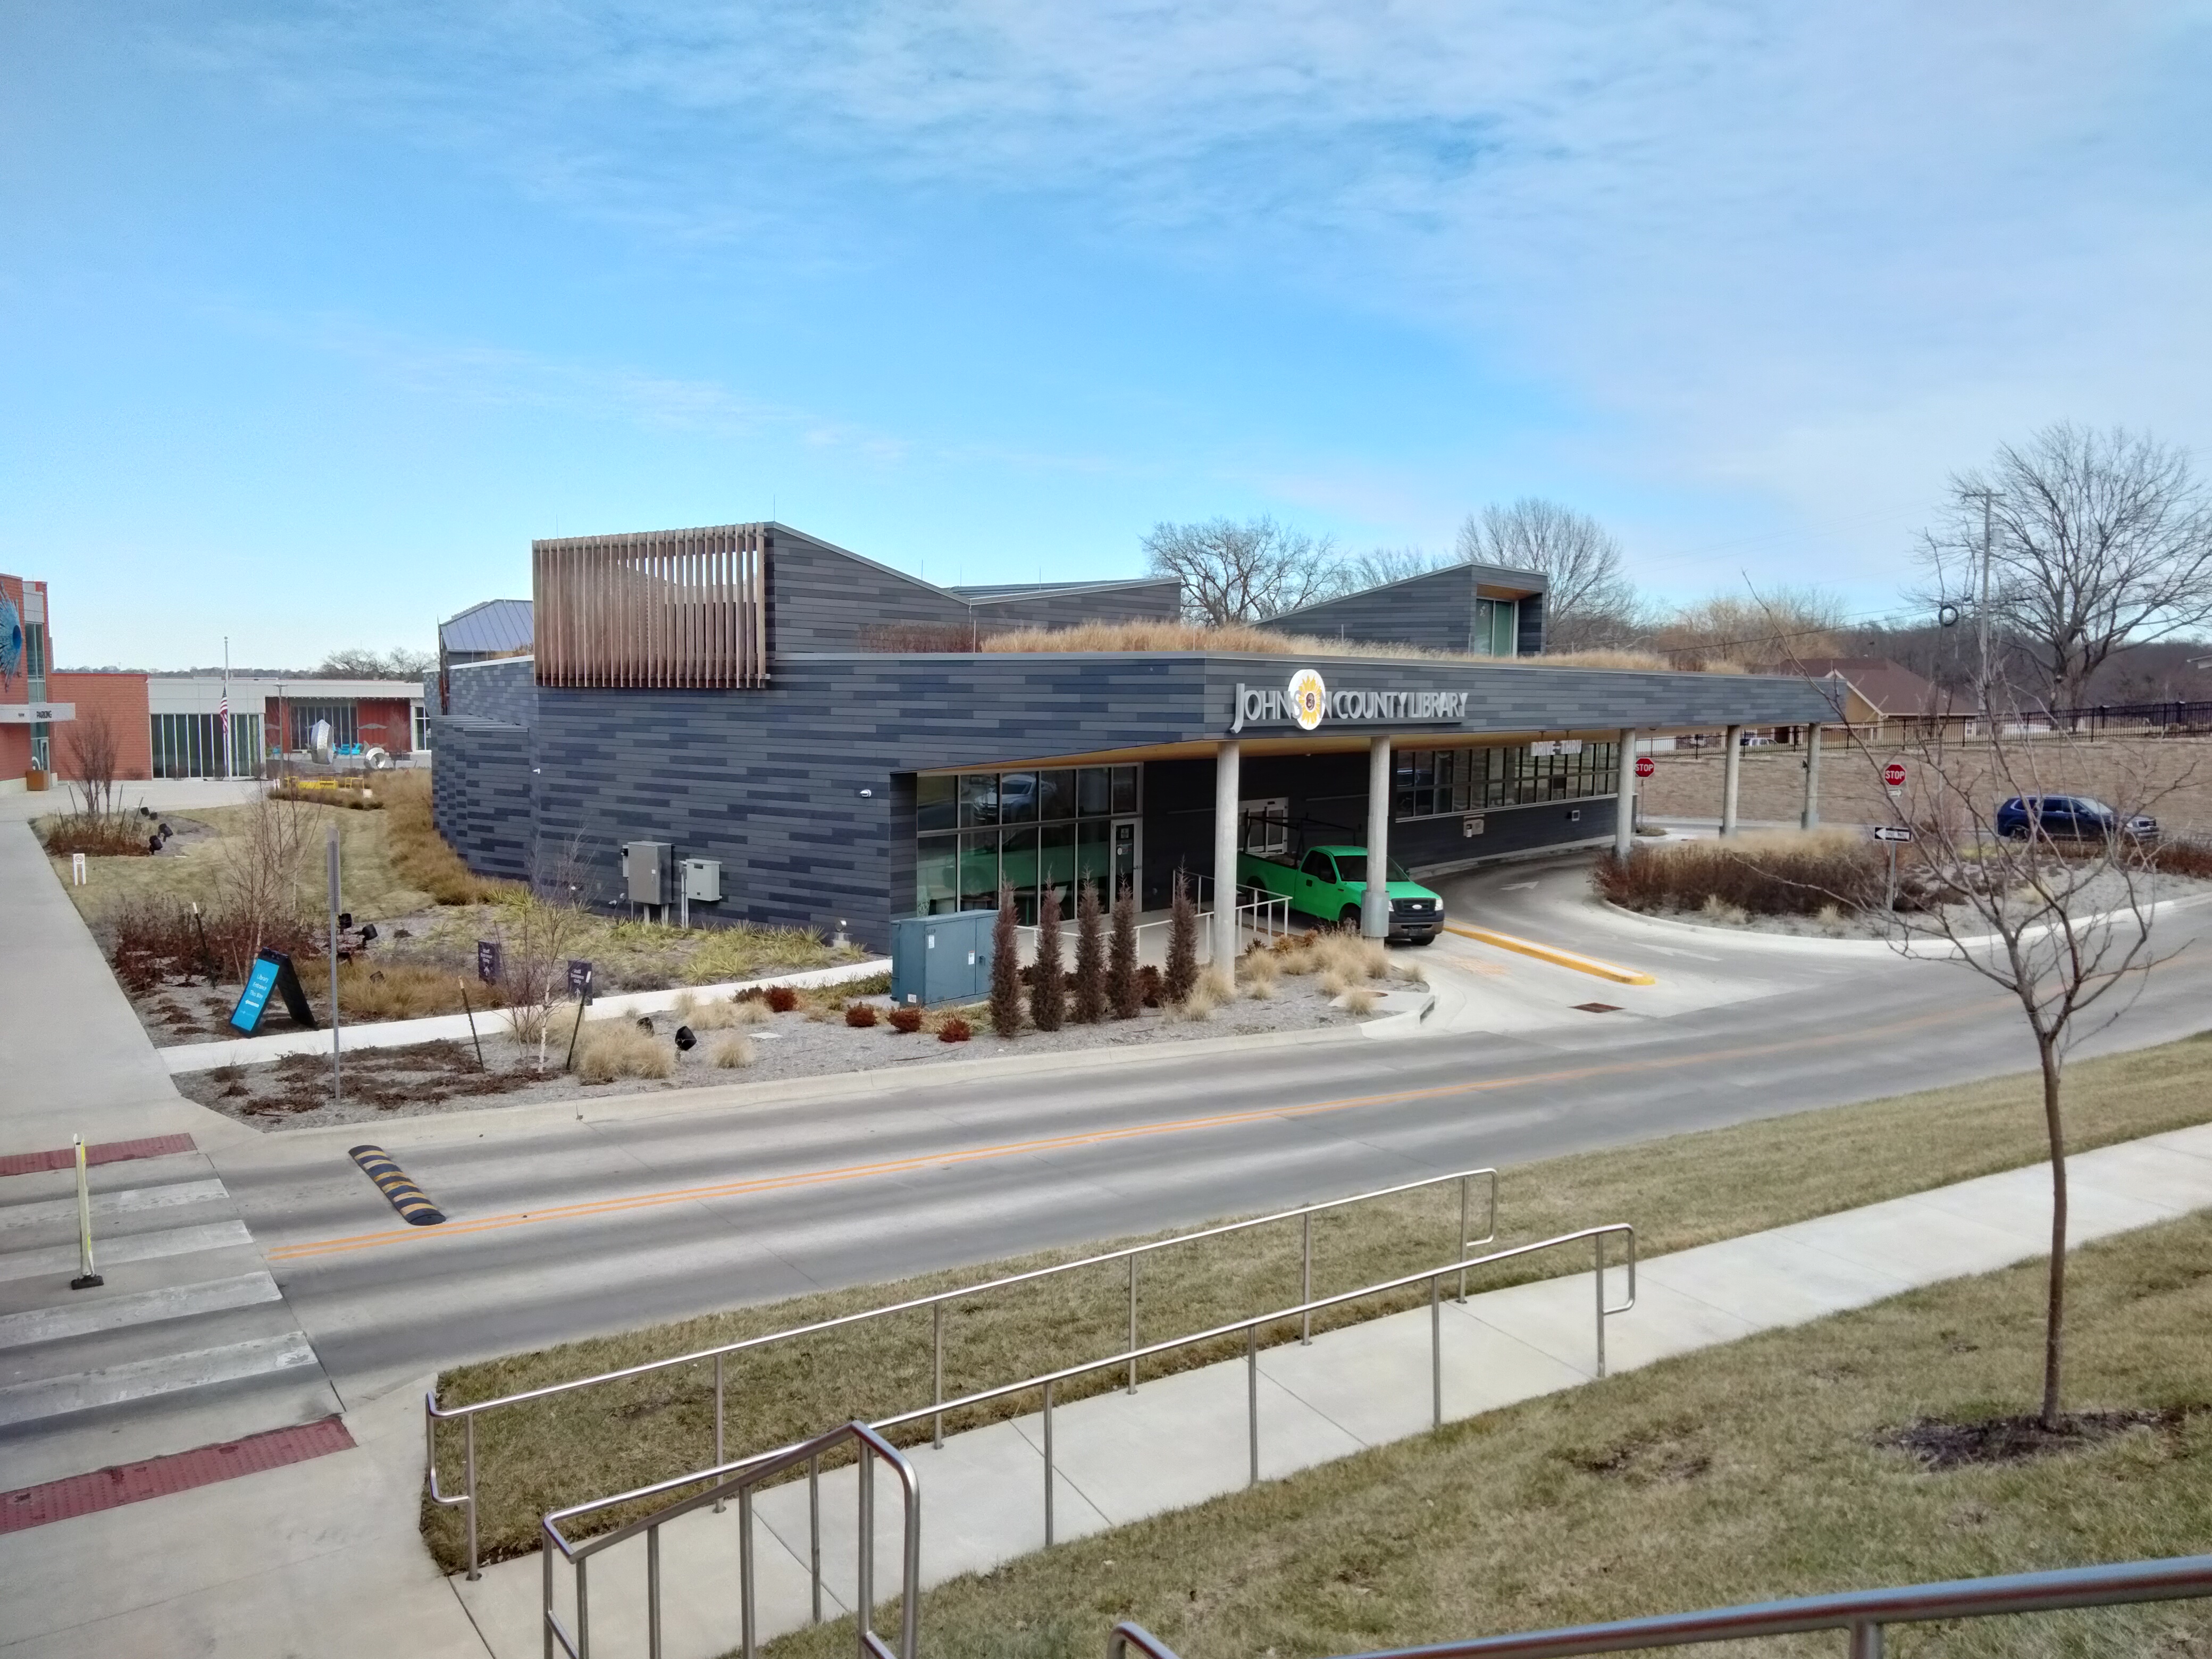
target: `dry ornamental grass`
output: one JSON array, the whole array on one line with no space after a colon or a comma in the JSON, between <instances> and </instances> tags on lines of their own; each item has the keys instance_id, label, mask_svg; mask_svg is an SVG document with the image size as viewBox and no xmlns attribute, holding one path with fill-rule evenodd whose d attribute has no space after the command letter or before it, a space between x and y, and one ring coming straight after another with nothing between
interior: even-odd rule
<instances>
[{"instance_id":1,"label":"dry ornamental grass","mask_svg":"<svg viewBox=\"0 0 2212 1659\"><path fill-rule=\"evenodd\" d=\"M1618 905L1644 912L1698 910L1709 905L1721 907L1714 914L1817 916L1825 908L1852 912L1884 906L1887 866L1883 848L1859 831L1840 830L1761 832L1726 839L1703 839L1636 849L1624 860L1608 854L1594 866L1593 880L1601 896Z\"/></svg>"}]
</instances>

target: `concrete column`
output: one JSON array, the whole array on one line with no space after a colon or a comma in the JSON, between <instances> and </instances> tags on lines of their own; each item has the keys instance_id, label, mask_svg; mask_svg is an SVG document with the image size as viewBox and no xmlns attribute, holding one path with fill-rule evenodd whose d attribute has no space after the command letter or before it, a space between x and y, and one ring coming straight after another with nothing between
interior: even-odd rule
<instances>
[{"instance_id":1,"label":"concrete column","mask_svg":"<svg viewBox=\"0 0 2212 1659\"><path fill-rule=\"evenodd\" d=\"M1804 798L1800 826L1808 831L1819 825L1818 787L1821 726L1813 725L1807 727Z\"/></svg>"},{"instance_id":2,"label":"concrete column","mask_svg":"<svg viewBox=\"0 0 2212 1659\"><path fill-rule=\"evenodd\" d=\"M1724 775L1720 834L1725 837L1738 833L1741 737L1744 728L1740 725L1731 725L1725 729Z\"/></svg>"},{"instance_id":3,"label":"concrete column","mask_svg":"<svg viewBox=\"0 0 2212 1659\"><path fill-rule=\"evenodd\" d=\"M1236 918L1241 779L1240 744L1232 739L1217 745L1213 890L1213 933L1211 961L1225 975L1232 975L1238 943L1238 930Z\"/></svg>"},{"instance_id":4,"label":"concrete column","mask_svg":"<svg viewBox=\"0 0 2212 1659\"><path fill-rule=\"evenodd\" d=\"M1386 734L1370 738L1368 791L1367 876L1361 911L1361 934L1368 939L1387 939L1389 932L1389 902L1387 890L1389 828L1394 793L1393 760L1390 738Z\"/></svg>"},{"instance_id":5,"label":"concrete column","mask_svg":"<svg viewBox=\"0 0 2212 1659\"><path fill-rule=\"evenodd\" d=\"M1614 842L1615 855L1626 860L1633 846L1634 803L1638 780L1635 772L1637 730L1625 727L1618 734L1617 817Z\"/></svg>"}]
</instances>

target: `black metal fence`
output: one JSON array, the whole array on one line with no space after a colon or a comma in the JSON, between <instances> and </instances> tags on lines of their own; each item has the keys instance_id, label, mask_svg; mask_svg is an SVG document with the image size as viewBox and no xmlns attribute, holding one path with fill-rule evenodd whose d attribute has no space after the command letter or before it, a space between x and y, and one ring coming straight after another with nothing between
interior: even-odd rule
<instances>
[{"instance_id":1,"label":"black metal fence","mask_svg":"<svg viewBox=\"0 0 2212 1659\"><path fill-rule=\"evenodd\" d=\"M2135 730L2197 732L2212 731L2212 701L2175 701L2145 703L2107 704L2052 710L2049 716L2053 723L2075 731L2094 733L2110 730Z\"/></svg>"}]
</instances>

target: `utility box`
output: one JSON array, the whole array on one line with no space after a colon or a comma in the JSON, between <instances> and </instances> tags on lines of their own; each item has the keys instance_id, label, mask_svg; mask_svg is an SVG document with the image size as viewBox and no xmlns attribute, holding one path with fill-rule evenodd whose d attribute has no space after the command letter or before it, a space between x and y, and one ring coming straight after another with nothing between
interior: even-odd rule
<instances>
[{"instance_id":1,"label":"utility box","mask_svg":"<svg viewBox=\"0 0 2212 1659\"><path fill-rule=\"evenodd\" d=\"M658 907L667 904L672 867L672 845L668 842L643 841L624 843L622 853L622 866L628 902Z\"/></svg>"},{"instance_id":2,"label":"utility box","mask_svg":"<svg viewBox=\"0 0 2212 1659\"><path fill-rule=\"evenodd\" d=\"M682 896L689 902L718 902L722 899L721 862L718 860L689 859L682 861Z\"/></svg>"},{"instance_id":3,"label":"utility box","mask_svg":"<svg viewBox=\"0 0 2212 1659\"><path fill-rule=\"evenodd\" d=\"M988 994L990 987L992 936L997 916L996 909L978 909L894 920L892 923L892 995L895 1004L927 1006L955 1001L975 1001Z\"/></svg>"}]
</instances>

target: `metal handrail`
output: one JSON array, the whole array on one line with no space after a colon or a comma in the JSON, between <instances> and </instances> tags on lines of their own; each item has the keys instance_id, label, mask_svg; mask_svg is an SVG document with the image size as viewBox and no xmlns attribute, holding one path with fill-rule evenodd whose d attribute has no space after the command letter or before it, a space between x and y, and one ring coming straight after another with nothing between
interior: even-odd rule
<instances>
[{"instance_id":1,"label":"metal handrail","mask_svg":"<svg viewBox=\"0 0 2212 1659\"><path fill-rule=\"evenodd\" d=\"M1553 1659L1831 1630L1849 1631L1850 1659L1881 1659L1886 1626L2212 1596L2212 1555L2198 1555L1833 1594L1362 1654L1350 1659ZM1150 1659L1179 1659L1175 1651L1139 1626L1124 1621L1108 1638L1107 1659L1125 1659L1131 1647Z\"/></svg>"},{"instance_id":2,"label":"metal handrail","mask_svg":"<svg viewBox=\"0 0 2212 1659\"><path fill-rule=\"evenodd\" d=\"M732 1354L924 1308L933 1310L933 1445L942 1446L944 1401L943 1309L945 1304L1065 1273L1126 1260L1128 1267L1128 1340L1133 1349L1137 1341L1139 1259L1149 1254L1292 1219L1302 1219L1302 1296L1311 1295L1312 1216L1446 1183L1459 1183L1462 1249L1495 1239L1498 1210L1498 1170L1488 1166L1426 1178L1175 1236L1109 1252L668 1358L452 1407L440 1407L434 1386L424 1396L427 1488L433 1504L465 1510L466 1577L471 1582L480 1577L475 1417L482 1413L678 1366L713 1361L714 1396L714 1462L725 1463L725 1360ZM437 1424L460 1419L464 1435L464 1490L450 1494L440 1491L437 1478ZM1488 1179L1487 1229L1481 1239L1471 1237L1471 1183L1480 1177ZM1133 1392L1138 1383L1132 1361L1128 1388ZM1466 1297L1462 1273L1458 1297Z\"/></svg>"},{"instance_id":3,"label":"metal handrail","mask_svg":"<svg viewBox=\"0 0 2212 1659\"><path fill-rule=\"evenodd\" d=\"M588 1540L572 1544L558 1528L561 1521L651 1492L653 1489L550 1512L541 1519L543 1640L544 1659L553 1659L556 1643L572 1659L590 1659L588 1564L590 1558L641 1534L647 1537L647 1659L662 1659L659 1528L708 1504L719 1509L734 1490L740 1509L738 1553L742 1659L756 1659L757 1632L752 1503L756 1486L804 1462L809 1468L813 1621L821 1620L822 1589L818 1476L822 1455L848 1439L858 1443L858 1565L854 1613L861 1653L879 1659L917 1659L920 1581L920 1498L918 1478L908 1462L868 1425L856 1421L730 1471L711 1488ZM903 1505L900 1643L896 1651L872 1632L874 1553L873 1467L878 1458L890 1465L901 1485ZM560 1622L556 1605L554 1555L556 1548L575 1568L576 1630L573 1636Z\"/></svg>"},{"instance_id":4,"label":"metal handrail","mask_svg":"<svg viewBox=\"0 0 2212 1659\"><path fill-rule=\"evenodd\" d=\"M1492 1264L1587 1240L1594 1243L1596 1376L1607 1375L1605 1321L1635 1307L1637 1259L1633 1224L1614 1222L1480 1256L1460 1260L1324 1298L1319 1298L1045 1373L926 1407L882 1418L867 1425L878 1435L921 1420L938 1410L954 1410L979 1406L1034 1389L1042 1389L1043 1516L1046 1546L1054 1542L1054 1476L1052 1421L1055 1386L1089 1373L1127 1364L1133 1376L1138 1361L1194 1345L1241 1334L1246 1337L1249 1485L1259 1482L1257 1380L1258 1333L1261 1328L1425 1282L1431 1290L1432 1427L1442 1425L1441 1282L1446 1277ZM794 1443L559 1510L558 1518L571 1518L653 1497L689 1486L715 1483L687 1504L691 1508L708 1503L729 1476L772 1461L787 1468L806 1442ZM1615 1306L1604 1299L1605 1239L1616 1233L1626 1237L1626 1299ZM641 1523L633 1522L608 1539L630 1535Z\"/></svg>"}]
</instances>

